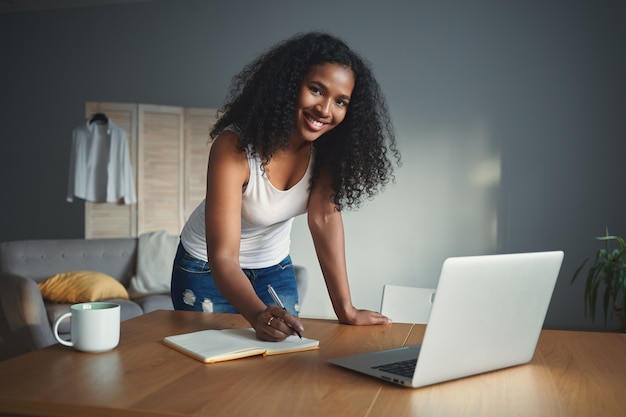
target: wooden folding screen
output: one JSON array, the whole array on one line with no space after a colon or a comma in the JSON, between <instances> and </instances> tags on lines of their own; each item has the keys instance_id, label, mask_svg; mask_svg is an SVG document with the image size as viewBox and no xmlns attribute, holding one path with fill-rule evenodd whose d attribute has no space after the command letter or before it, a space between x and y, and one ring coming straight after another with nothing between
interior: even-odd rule
<instances>
[{"instance_id":1,"label":"wooden folding screen","mask_svg":"<svg viewBox=\"0 0 626 417\"><path fill-rule=\"evenodd\" d=\"M136 237L143 233L156 230L165 230L173 234L178 234L190 214L204 196L208 155L210 147L209 132L216 119L216 109L171 107L141 104L87 102L86 107L86 117L101 111L127 132L132 164L136 181L137 204L127 205L116 203L85 203L85 238L116 237Z\"/></svg>"}]
</instances>

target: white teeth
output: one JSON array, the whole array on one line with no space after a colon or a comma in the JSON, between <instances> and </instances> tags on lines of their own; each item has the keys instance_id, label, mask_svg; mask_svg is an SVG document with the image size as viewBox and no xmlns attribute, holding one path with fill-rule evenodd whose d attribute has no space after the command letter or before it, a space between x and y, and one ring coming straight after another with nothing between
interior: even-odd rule
<instances>
[{"instance_id":1,"label":"white teeth","mask_svg":"<svg viewBox=\"0 0 626 417\"><path fill-rule=\"evenodd\" d=\"M311 118L310 116L306 115L305 116L314 126L318 127L322 127L324 124L324 123L317 121Z\"/></svg>"}]
</instances>

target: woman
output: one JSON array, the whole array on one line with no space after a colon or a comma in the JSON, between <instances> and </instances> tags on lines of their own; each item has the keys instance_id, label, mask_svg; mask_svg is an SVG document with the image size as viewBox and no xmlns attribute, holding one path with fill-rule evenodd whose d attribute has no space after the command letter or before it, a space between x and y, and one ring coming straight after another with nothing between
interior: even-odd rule
<instances>
[{"instance_id":1,"label":"woman","mask_svg":"<svg viewBox=\"0 0 626 417\"><path fill-rule=\"evenodd\" d=\"M241 313L255 330L258 338L270 341L279 341L304 329L297 317L297 288L289 251L291 226L295 216L308 212L308 224L334 310L340 323L359 325L384 324L391 321L379 313L355 308L352 304L347 276L341 210L359 206L364 199L372 197L392 178L392 163L388 153L399 163L392 125L378 85L367 65L341 40L324 33L309 33L297 36L279 44L248 65L233 81L230 98L211 132L212 144L208 165L206 198L193 213L181 233L181 241L173 268L171 293L175 309L235 313ZM276 307L268 293L270 283L285 305L286 310Z\"/></svg>"}]
</instances>

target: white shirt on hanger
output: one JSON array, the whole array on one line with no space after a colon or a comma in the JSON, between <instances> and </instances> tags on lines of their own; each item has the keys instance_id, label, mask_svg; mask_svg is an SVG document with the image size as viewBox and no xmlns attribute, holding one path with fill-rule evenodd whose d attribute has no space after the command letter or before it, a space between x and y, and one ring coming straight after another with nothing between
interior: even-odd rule
<instances>
[{"instance_id":1,"label":"white shirt on hanger","mask_svg":"<svg viewBox=\"0 0 626 417\"><path fill-rule=\"evenodd\" d=\"M137 202L135 193L134 180L127 137L127 133L121 128L109 119L107 123L89 122L74 129L71 153L68 186L67 201L72 202L75 197L94 202L119 202L122 198L125 204L133 204Z\"/></svg>"}]
</instances>

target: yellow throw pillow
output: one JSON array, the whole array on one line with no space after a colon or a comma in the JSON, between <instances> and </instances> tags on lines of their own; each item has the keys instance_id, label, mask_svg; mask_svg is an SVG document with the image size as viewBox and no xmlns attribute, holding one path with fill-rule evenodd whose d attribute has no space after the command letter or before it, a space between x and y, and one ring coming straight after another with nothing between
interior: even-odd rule
<instances>
[{"instance_id":1,"label":"yellow throw pillow","mask_svg":"<svg viewBox=\"0 0 626 417\"><path fill-rule=\"evenodd\" d=\"M128 293L125 287L118 281L114 278L104 273L92 271L69 271L71 272L59 273L49 278L38 284L43 297L48 300L59 303L74 303L89 302L115 298L124 299L129 299Z\"/></svg>"}]
</instances>

